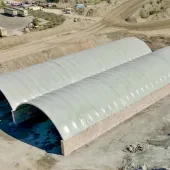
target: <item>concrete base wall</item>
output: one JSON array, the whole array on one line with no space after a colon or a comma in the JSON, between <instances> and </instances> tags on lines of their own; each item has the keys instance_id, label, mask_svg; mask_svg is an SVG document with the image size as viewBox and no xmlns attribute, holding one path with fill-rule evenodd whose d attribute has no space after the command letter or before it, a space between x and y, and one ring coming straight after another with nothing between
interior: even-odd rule
<instances>
[{"instance_id":1,"label":"concrete base wall","mask_svg":"<svg viewBox=\"0 0 170 170\"><path fill-rule=\"evenodd\" d=\"M62 140L61 143L62 153L63 155L67 155L74 151L75 150L88 143L94 139L98 137L112 128L118 125L144 109L153 104L159 100L170 94L170 84L169 84L164 87L158 90L143 98L139 101L123 109L123 110L112 115L99 122L73 137L65 141Z\"/></svg>"}]
</instances>

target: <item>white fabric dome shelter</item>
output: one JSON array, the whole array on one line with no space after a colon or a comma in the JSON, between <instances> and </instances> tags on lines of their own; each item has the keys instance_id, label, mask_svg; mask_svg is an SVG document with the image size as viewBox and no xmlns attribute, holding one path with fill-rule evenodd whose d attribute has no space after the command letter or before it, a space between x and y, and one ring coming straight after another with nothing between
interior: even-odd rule
<instances>
[{"instance_id":1,"label":"white fabric dome shelter","mask_svg":"<svg viewBox=\"0 0 170 170\"><path fill-rule=\"evenodd\" d=\"M170 88L153 98L152 94L157 91L163 89L170 84L170 47L168 47L138 58L129 62L87 78L57 90L41 96L22 104L18 107L14 113L15 121L19 122L24 120L24 116L20 116L20 110L27 107L31 110L34 107L41 110L44 113L50 118L58 130L63 140L64 141L68 141L78 135L85 131L90 131L89 129L98 123L109 117L114 117L117 112L121 118L121 111L129 107L133 107L131 105L141 101L144 97L150 96L149 101L141 103L139 110L147 107L162 97L164 97L164 93L170 93ZM82 138L79 145L84 140ZM27 120L27 116L25 113L25 117ZM114 126L114 122L112 122L112 126ZM90 135L87 139L91 139ZM68 153L71 151L66 151L64 152ZM133 112L127 113L127 115ZM99 132L102 129L98 129Z\"/></svg>"},{"instance_id":2,"label":"white fabric dome shelter","mask_svg":"<svg viewBox=\"0 0 170 170\"><path fill-rule=\"evenodd\" d=\"M146 54L150 53L151 49L142 41L137 38L132 37L128 37L120 40L114 41L110 43L80 52L54 60L49 61L39 64L23 69L18 70L15 72L4 74L0 76L0 90L5 96L10 104L12 110L15 110L18 105L22 103L30 100L42 95L63 87L69 84L73 83L82 79L96 74L129 61Z\"/></svg>"},{"instance_id":3,"label":"white fabric dome shelter","mask_svg":"<svg viewBox=\"0 0 170 170\"><path fill-rule=\"evenodd\" d=\"M111 125L106 127L105 126L97 127L100 122L129 106L168 83L169 79L163 80L164 84L154 84L161 75L167 76L168 71L167 67L169 60L165 62L167 53L163 56L156 53L151 53L151 49L142 41L137 38L129 37L100 46L54 60L49 61L10 73L4 74L0 76L0 114L4 115L8 112L12 111L14 123L17 124L36 116L40 116L42 115L37 115L38 109L49 117L56 127L62 138L62 144L63 154L66 155L91 140L105 132L116 124L111 122ZM156 65L162 63L163 69L155 75L153 73L156 69L160 69L161 66ZM90 130L94 126L96 126L96 132ZM150 87L150 81L154 87ZM88 132L88 135L82 135ZM153 69L149 69L153 66Z\"/></svg>"}]
</instances>

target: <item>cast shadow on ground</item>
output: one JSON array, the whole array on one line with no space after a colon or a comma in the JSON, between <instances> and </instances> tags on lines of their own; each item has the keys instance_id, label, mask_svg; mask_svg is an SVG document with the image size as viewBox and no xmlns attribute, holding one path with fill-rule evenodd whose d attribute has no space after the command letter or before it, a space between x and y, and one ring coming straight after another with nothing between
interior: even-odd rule
<instances>
[{"instance_id":1,"label":"cast shadow on ground","mask_svg":"<svg viewBox=\"0 0 170 170\"><path fill-rule=\"evenodd\" d=\"M13 16L9 14L4 13L0 13L0 15L2 15L6 17L12 18L15 17L19 17L23 18L24 17L20 15L14 16Z\"/></svg>"},{"instance_id":2,"label":"cast shadow on ground","mask_svg":"<svg viewBox=\"0 0 170 170\"><path fill-rule=\"evenodd\" d=\"M14 18L14 16L4 13L0 13L0 15L1 15L12 18L13 16Z\"/></svg>"},{"instance_id":3,"label":"cast shadow on ground","mask_svg":"<svg viewBox=\"0 0 170 170\"><path fill-rule=\"evenodd\" d=\"M14 125L11 112L12 108L3 93L0 90L0 117L1 115L0 122L0 129L7 134L21 141L46 151L48 153L58 154L61 155L61 147L60 140L61 142L61 137L59 133L54 125L48 117L42 112L38 109L36 109L36 114L39 116L35 116L35 117L17 125L18 126Z\"/></svg>"},{"instance_id":4,"label":"cast shadow on ground","mask_svg":"<svg viewBox=\"0 0 170 170\"><path fill-rule=\"evenodd\" d=\"M13 122L11 116L5 117L0 121L0 129L6 133L7 134L21 141L46 151L47 153L51 153L61 155L61 147L60 143L61 137L57 130L53 124L47 116L44 116L46 115L42 113L42 116L37 118L33 118L20 124L17 126L12 123Z\"/></svg>"}]
</instances>

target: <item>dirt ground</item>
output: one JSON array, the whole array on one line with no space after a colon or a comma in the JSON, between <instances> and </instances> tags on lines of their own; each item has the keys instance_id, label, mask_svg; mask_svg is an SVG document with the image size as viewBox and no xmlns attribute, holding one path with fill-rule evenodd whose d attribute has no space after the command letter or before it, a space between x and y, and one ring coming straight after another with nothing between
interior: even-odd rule
<instances>
[{"instance_id":1,"label":"dirt ground","mask_svg":"<svg viewBox=\"0 0 170 170\"><path fill-rule=\"evenodd\" d=\"M75 14L63 14L66 18L72 18L70 19L78 18L83 20L98 21L102 18L100 17L88 17L79 15L74 13ZM58 9L48 9L44 8L43 11L56 14L58 15L63 13L62 12L62 10Z\"/></svg>"},{"instance_id":2,"label":"dirt ground","mask_svg":"<svg viewBox=\"0 0 170 170\"><path fill-rule=\"evenodd\" d=\"M21 29L28 25L31 21L32 23L32 19L34 19L30 16L26 17L13 17L5 15L4 14L3 10L1 8L0 11L0 26L6 28L9 36L12 35L20 35L23 33L19 30Z\"/></svg>"},{"instance_id":3,"label":"dirt ground","mask_svg":"<svg viewBox=\"0 0 170 170\"><path fill-rule=\"evenodd\" d=\"M170 19L170 1L168 0L149 0L145 3L147 4L143 4L138 10L137 9L134 13L127 17L127 21L130 22L145 22L156 21L161 20Z\"/></svg>"},{"instance_id":4,"label":"dirt ground","mask_svg":"<svg viewBox=\"0 0 170 170\"><path fill-rule=\"evenodd\" d=\"M64 157L59 154L59 149L56 148L57 144L57 140L55 140L53 134L57 134L56 133L54 128L53 132L49 132L49 128L47 128L50 123L46 121L39 122L36 126L34 125L31 130L29 123L29 131L20 129L17 129L7 130L8 126L8 120L5 124L6 130L1 122L0 141L0 170L7 170L9 169L14 170L65 170L114 170L131 169L146 165L149 168L170 168L170 148L168 148L170 139L169 135L170 131L170 117L169 104L170 96L167 97L154 104L154 105L143 111L128 121L111 130L107 133L96 139L90 143L74 152L68 156ZM132 153L124 151L125 146L133 144L140 144L144 149L135 153ZM56 150L49 150L48 141L51 141L52 145ZM12 134L15 138L11 138ZM32 133L33 129L35 133ZM46 153L51 152L53 153Z\"/></svg>"},{"instance_id":5,"label":"dirt ground","mask_svg":"<svg viewBox=\"0 0 170 170\"><path fill-rule=\"evenodd\" d=\"M78 170L126 170L149 169L170 169L170 111L169 106L170 96L168 96L147 109L138 114L134 117L106 133L85 146L65 157L60 155L59 137L56 130L50 121L45 118L35 122L28 122L18 127L12 126L10 116L0 120L0 170ZM73 22L72 18L68 19L65 23L55 28L44 31L30 33L16 37L8 37L0 40L0 73L13 71L17 69L22 68L51 59L55 58L78 51L93 47L107 42L129 36L136 36L143 40L154 50L170 45L170 33L169 29L170 25L169 19L156 21L133 23L124 21L128 16L136 12L146 2L142 0L136 0L120 1L114 5L112 2L112 7L107 7L108 11L103 12L104 17L99 20L93 21Z\"/></svg>"}]
</instances>

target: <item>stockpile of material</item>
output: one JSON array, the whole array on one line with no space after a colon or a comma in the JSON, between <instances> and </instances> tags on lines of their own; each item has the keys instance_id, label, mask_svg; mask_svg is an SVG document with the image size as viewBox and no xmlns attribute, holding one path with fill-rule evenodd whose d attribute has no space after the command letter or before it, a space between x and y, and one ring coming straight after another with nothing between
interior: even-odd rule
<instances>
[{"instance_id":1,"label":"stockpile of material","mask_svg":"<svg viewBox=\"0 0 170 170\"><path fill-rule=\"evenodd\" d=\"M39 109L50 118L61 135L62 140L61 142L63 155L66 155L99 136L107 131L163 97L169 94L170 70L169 66L170 62L169 56L170 48L165 48L152 53L148 46L139 39L130 37L120 40L98 47L74 54L58 59L50 61L11 73L0 76L0 89L8 101L11 107L14 122L17 124L36 116L41 116L36 114ZM13 85L8 83L13 81Z\"/></svg>"}]
</instances>

